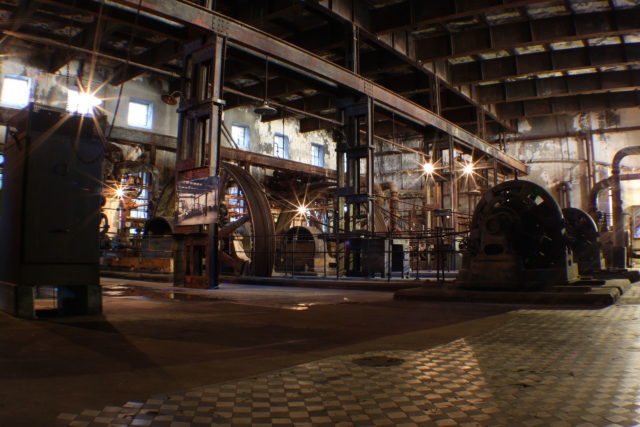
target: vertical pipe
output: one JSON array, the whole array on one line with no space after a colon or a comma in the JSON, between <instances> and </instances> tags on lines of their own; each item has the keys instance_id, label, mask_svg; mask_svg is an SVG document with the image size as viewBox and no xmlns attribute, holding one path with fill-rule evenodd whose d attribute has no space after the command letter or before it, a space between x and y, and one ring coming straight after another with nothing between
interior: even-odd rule
<instances>
[{"instance_id":1,"label":"vertical pipe","mask_svg":"<svg viewBox=\"0 0 640 427\"><path fill-rule=\"evenodd\" d=\"M351 53L352 71L358 75L360 71L359 54L359 30L358 26L354 23L352 23L352 38Z\"/></svg>"},{"instance_id":2,"label":"vertical pipe","mask_svg":"<svg viewBox=\"0 0 640 427\"><path fill-rule=\"evenodd\" d=\"M450 198L451 220L451 227L455 232L456 226L456 219L455 215L457 198L456 191L456 182L454 162L455 160L454 153L454 149L453 138L449 135L449 161L450 183Z\"/></svg>"},{"instance_id":3,"label":"vertical pipe","mask_svg":"<svg viewBox=\"0 0 640 427\"><path fill-rule=\"evenodd\" d=\"M367 191L368 223L368 230L374 233L375 229L374 189L374 137L374 105L372 97L367 97L366 128L367 146L366 169Z\"/></svg>"},{"instance_id":4,"label":"vertical pipe","mask_svg":"<svg viewBox=\"0 0 640 427\"><path fill-rule=\"evenodd\" d=\"M591 133L589 131L588 135L589 136L585 135L581 138L583 143L586 156L587 164L587 180L589 189L595 185L594 170L593 145L593 138Z\"/></svg>"}]
</instances>

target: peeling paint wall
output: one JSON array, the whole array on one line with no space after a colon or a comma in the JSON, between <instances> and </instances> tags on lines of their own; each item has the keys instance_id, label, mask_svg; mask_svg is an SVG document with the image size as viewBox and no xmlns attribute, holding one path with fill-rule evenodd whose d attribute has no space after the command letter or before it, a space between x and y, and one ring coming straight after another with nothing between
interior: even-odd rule
<instances>
[{"instance_id":1,"label":"peeling paint wall","mask_svg":"<svg viewBox=\"0 0 640 427\"><path fill-rule=\"evenodd\" d=\"M530 141L512 142L507 144L506 150L508 154L526 163L530 169L530 173L525 179L535 182L547 189L558 199L558 187L561 182L569 183L571 206L587 210L589 201L588 197L590 189L588 183L586 142L574 133L583 131L588 142L589 132L584 131L612 130L640 125L640 116L638 107L620 110L586 114L570 117L564 116L523 120L518 125L524 136L540 136L566 133L575 135ZM591 133L593 144L596 182L609 177L611 163L616 152L627 146L640 145L640 131L622 132ZM640 204L640 182L623 182L623 199L625 207ZM622 174L640 171L640 156L631 156L622 161ZM606 212L611 211L607 193L603 191L599 200L599 210Z\"/></svg>"},{"instance_id":2,"label":"peeling paint wall","mask_svg":"<svg viewBox=\"0 0 640 427\"><path fill-rule=\"evenodd\" d=\"M424 182L424 178L422 170L422 166L424 159L416 154L405 152L401 154L393 154L382 156L374 156L374 179L376 183L382 183L389 182L393 183L401 190L419 190L423 188ZM376 152L381 152L390 147L383 147L385 148L378 147ZM409 147L418 144L411 142L405 142Z\"/></svg>"},{"instance_id":3,"label":"peeling paint wall","mask_svg":"<svg viewBox=\"0 0 640 427\"><path fill-rule=\"evenodd\" d=\"M250 134L250 151L271 156L274 156L274 139L276 134L287 135L289 142L289 159L295 161L311 165L312 151L311 144L318 144L324 146L324 168L336 169L336 147L330 133L324 130L304 133L299 133L299 120L291 118L280 119L267 122L261 122L261 116L254 113L252 107L239 107L225 111L223 118L224 122L230 132L233 124L238 124L248 126ZM227 139L223 138L223 145L234 146Z\"/></svg>"},{"instance_id":4,"label":"peeling paint wall","mask_svg":"<svg viewBox=\"0 0 640 427\"><path fill-rule=\"evenodd\" d=\"M165 135L176 136L177 130L177 116L175 106L168 106L161 101L160 96L168 90L168 84L164 81L154 78L140 77L127 82L121 87L102 84L108 75L106 70L98 68L94 74L90 86L87 78L83 78L83 85L96 91L95 96L103 100L99 110L106 114L109 124L113 119L113 114L117 107L115 126L136 129L140 129L129 125L127 119L130 100L137 100L151 103L153 111L152 124L152 129L141 129L149 132ZM79 65L77 61L72 61L68 67L63 67L56 73L48 73L29 65L16 60L8 60L0 62L0 92L5 76L19 76L29 78L31 85L31 101L57 108L65 109L67 104L67 89L77 89L76 77Z\"/></svg>"}]
</instances>

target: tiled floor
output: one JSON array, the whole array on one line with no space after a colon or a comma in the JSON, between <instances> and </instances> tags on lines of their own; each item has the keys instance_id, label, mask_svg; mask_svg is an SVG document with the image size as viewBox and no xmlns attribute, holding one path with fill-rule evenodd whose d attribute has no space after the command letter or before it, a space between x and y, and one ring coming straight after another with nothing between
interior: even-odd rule
<instances>
[{"instance_id":1,"label":"tiled floor","mask_svg":"<svg viewBox=\"0 0 640 427\"><path fill-rule=\"evenodd\" d=\"M598 310L521 310L513 312L502 326L482 335L469 337L424 351L386 351L339 356L224 384L217 384L174 394L153 396L144 402L130 402L120 407L107 407L101 410L87 410L79 414L61 414L58 419L59 425L82 426L129 426L282 425L340 425L511 426L517 425L534 426L628 426L640 423L640 293L635 287L615 306Z\"/></svg>"}]
</instances>

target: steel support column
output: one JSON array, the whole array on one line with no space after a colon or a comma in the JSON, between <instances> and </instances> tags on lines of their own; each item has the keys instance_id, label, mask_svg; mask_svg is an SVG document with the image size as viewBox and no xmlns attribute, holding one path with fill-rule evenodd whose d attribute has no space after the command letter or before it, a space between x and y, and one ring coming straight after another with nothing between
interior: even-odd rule
<instances>
[{"instance_id":1,"label":"steel support column","mask_svg":"<svg viewBox=\"0 0 640 427\"><path fill-rule=\"evenodd\" d=\"M357 275L369 268L364 261L365 243L362 237L369 238L376 232L374 202L374 146L373 141L374 135L373 122L374 104L372 99L368 97L363 97L356 99L348 98L337 101L344 124L341 134L341 140L337 141L337 163L338 177L336 223L340 233L343 237L339 239L349 243L351 247L345 247L342 269L348 274Z\"/></svg>"},{"instance_id":2,"label":"steel support column","mask_svg":"<svg viewBox=\"0 0 640 427\"><path fill-rule=\"evenodd\" d=\"M226 41L224 37L215 34L205 42L194 42L185 48L183 79L183 96L179 111L178 154L176 162L177 182L197 178L218 177L219 173L222 114L224 105L223 92L224 58ZM218 219L216 214L205 224L176 227L177 234L186 234L185 244L194 246L185 251L186 256L199 257L201 252L207 246L206 265L205 271L191 271L186 274L192 278L176 277L176 283L184 283L194 286L214 288L218 286L219 269L217 252L218 244ZM176 265L183 261L176 259ZM208 236L203 240L202 235Z\"/></svg>"}]
</instances>

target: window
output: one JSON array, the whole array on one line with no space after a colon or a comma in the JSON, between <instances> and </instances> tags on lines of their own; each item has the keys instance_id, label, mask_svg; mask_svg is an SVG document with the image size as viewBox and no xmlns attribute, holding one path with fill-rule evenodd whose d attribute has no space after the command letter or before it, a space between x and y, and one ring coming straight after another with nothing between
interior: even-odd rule
<instances>
[{"instance_id":1,"label":"window","mask_svg":"<svg viewBox=\"0 0 640 427\"><path fill-rule=\"evenodd\" d=\"M232 124L232 137L238 148L246 150L250 149L250 137L249 130L248 126L240 124Z\"/></svg>"},{"instance_id":2,"label":"window","mask_svg":"<svg viewBox=\"0 0 640 427\"><path fill-rule=\"evenodd\" d=\"M237 186L233 186L228 188L225 197L225 202L229 216L229 222L234 221L240 217L245 214L244 198L242 194Z\"/></svg>"},{"instance_id":3,"label":"window","mask_svg":"<svg viewBox=\"0 0 640 427\"><path fill-rule=\"evenodd\" d=\"M135 205L136 207L130 211L130 218L147 219L148 217L149 193L149 173L141 173L137 176L142 180L142 186L140 189L136 199L134 199Z\"/></svg>"},{"instance_id":4,"label":"window","mask_svg":"<svg viewBox=\"0 0 640 427\"><path fill-rule=\"evenodd\" d=\"M280 134L276 134L274 138L274 156L286 159L290 158L289 157L289 141L287 136Z\"/></svg>"},{"instance_id":5,"label":"window","mask_svg":"<svg viewBox=\"0 0 640 427\"><path fill-rule=\"evenodd\" d=\"M1 103L5 105L22 108L28 105L30 97L30 79L25 77L13 76L5 76L3 83L1 97Z\"/></svg>"},{"instance_id":6,"label":"window","mask_svg":"<svg viewBox=\"0 0 640 427\"><path fill-rule=\"evenodd\" d=\"M0 154L0 189L2 189L3 185L3 171L5 159L4 155L1 152Z\"/></svg>"},{"instance_id":7,"label":"window","mask_svg":"<svg viewBox=\"0 0 640 427\"><path fill-rule=\"evenodd\" d=\"M121 179L121 186L127 190L125 190L128 198L123 199L127 202L128 214L128 218L144 220L148 218L150 179L150 174L145 172L136 173L124 175Z\"/></svg>"},{"instance_id":8,"label":"window","mask_svg":"<svg viewBox=\"0 0 640 427\"><path fill-rule=\"evenodd\" d=\"M315 166L322 167L324 167L324 146L322 145L313 143L311 146L311 164Z\"/></svg>"},{"instance_id":9,"label":"window","mask_svg":"<svg viewBox=\"0 0 640 427\"><path fill-rule=\"evenodd\" d=\"M93 115L93 110L103 102L92 94L84 92L80 92L76 89L67 89L67 111L71 113L75 113L83 115Z\"/></svg>"},{"instance_id":10,"label":"window","mask_svg":"<svg viewBox=\"0 0 640 427\"><path fill-rule=\"evenodd\" d=\"M151 129L153 125L153 103L137 100L130 100L128 110L128 125L146 129Z\"/></svg>"}]
</instances>

